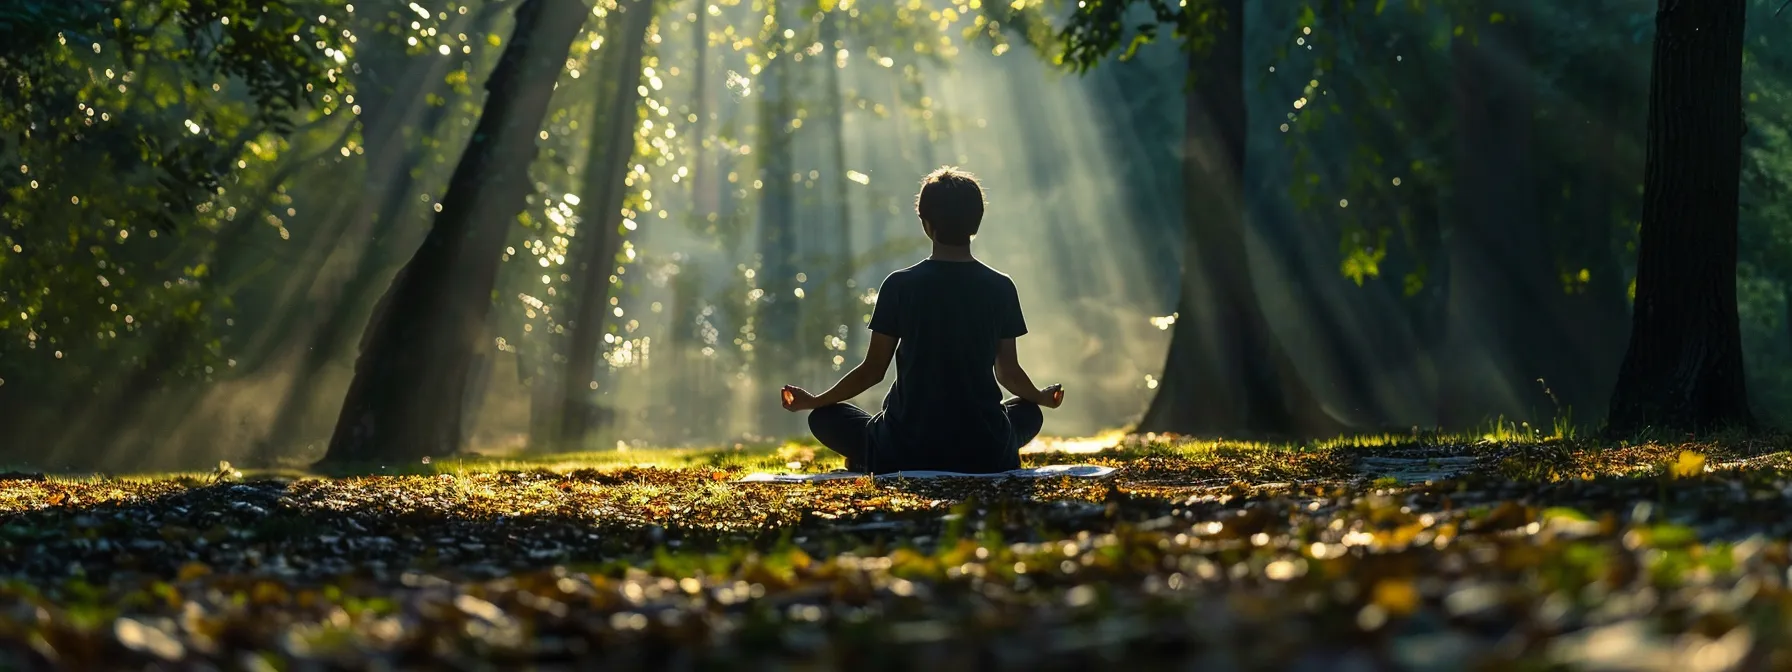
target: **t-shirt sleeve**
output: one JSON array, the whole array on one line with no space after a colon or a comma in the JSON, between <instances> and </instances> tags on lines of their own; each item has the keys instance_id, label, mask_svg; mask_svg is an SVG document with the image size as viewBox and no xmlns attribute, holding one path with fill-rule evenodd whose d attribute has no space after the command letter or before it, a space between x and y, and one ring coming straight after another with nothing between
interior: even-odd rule
<instances>
[{"instance_id":1,"label":"t-shirt sleeve","mask_svg":"<svg viewBox=\"0 0 1792 672\"><path fill-rule=\"evenodd\" d=\"M998 328L998 337L1003 339L1016 338L1026 334L1027 330L1018 297L1018 293L1012 282L1004 283L1006 291L1002 308L999 313Z\"/></svg>"},{"instance_id":2,"label":"t-shirt sleeve","mask_svg":"<svg viewBox=\"0 0 1792 672\"><path fill-rule=\"evenodd\" d=\"M884 281L880 286L869 324L870 331L898 338L903 336L902 328L901 309L897 289L898 284L893 276Z\"/></svg>"}]
</instances>

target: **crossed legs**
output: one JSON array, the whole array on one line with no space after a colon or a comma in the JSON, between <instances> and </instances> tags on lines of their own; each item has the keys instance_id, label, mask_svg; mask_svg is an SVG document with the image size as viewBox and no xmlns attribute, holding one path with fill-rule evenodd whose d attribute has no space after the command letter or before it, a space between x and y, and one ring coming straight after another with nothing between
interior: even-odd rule
<instances>
[{"instance_id":1,"label":"crossed legs","mask_svg":"<svg viewBox=\"0 0 1792 672\"><path fill-rule=\"evenodd\" d=\"M841 403L814 409L807 420L813 436L826 447L846 458L848 471L866 472L870 445L868 433L868 424L873 415L851 404ZM1037 436L1043 425L1043 413L1038 405L1015 398L1005 401L1003 405L1013 432L1014 444L1010 449L1015 450L1028 444Z\"/></svg>"}]
</instances>

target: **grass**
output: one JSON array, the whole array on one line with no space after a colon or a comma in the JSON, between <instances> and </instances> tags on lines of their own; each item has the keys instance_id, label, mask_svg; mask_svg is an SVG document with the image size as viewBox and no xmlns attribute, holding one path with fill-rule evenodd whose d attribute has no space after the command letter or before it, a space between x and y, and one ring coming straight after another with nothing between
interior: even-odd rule
<instances>
[{"instance_id":1,"label":"grass","mask_svg":"<svg viewBox=\"0 0 1792 672\"><path fill-rule=\"evenodd\" d=\"M354 476L265 471L0 480L0 668L491 669L507 666L695 669L712 667L1063 668L1097 667L1527 669L1613 665L1627 669L1777 668L1792 665L1792 558L1792 443L1780 437L1644 438L1607 442L1498 425L1473 435L1390 434L1291 444L1191 440L1165 436L1107 436L1046 442L1024 456L1026 464L1097 463L1120 468L1111 479L839 481L797 485L735 484L748 471L829 471L840 462L805 444L432 461Z\"/></svg>"}]
</instances>

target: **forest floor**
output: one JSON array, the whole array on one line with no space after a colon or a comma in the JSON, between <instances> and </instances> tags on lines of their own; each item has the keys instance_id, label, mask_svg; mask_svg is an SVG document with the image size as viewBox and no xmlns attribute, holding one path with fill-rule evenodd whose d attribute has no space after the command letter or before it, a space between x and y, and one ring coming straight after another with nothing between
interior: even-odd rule
<instances>
[{"instance_id":1,"label":"forest floor","mask_svg":"<svg viewBox=\"0 0 1792 672\"><path fill-rule=\"evenodd\" d=\"M1131 437L1053 444L1025 457L1027 464L1090 463L1119 468L1104 479L871 481L867 478L805 484L735 484L748 471L837 468L809 446L614 453L502 462L438 460L401 475L329 478L286 474L15 478L0 482L0 668L360 669L641 668L1099 669L1120 664L1209 669L1540 669L1549 667L1698 670L1792 667L1792 439L1605 443L1498 435L1471 437L1370 437L1299 446Z\"/></svg>"}]
</instances>

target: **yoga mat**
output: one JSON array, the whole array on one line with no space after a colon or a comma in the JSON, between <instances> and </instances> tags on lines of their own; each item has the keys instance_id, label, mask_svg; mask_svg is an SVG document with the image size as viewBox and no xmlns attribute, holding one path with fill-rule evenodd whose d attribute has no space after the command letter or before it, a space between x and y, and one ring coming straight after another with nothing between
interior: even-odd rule
<instances>
[{"instance_id":1,"label":"yoga mat","mask_svg":"<svg viewBox=\"0 0 1792 672\"><path fill-rule=\"evenodd\" d=\"M1051 465L1041 467L986 474L974 474L938 471L906 471L875 475L876 479L977 478L981 479L1070 477L1075 478L1101 478L1115 473L1117 468L1093 465ZM799 483L861 478L863 473L842 471L816 474L788 474L754 473L738 479L737 483Z\"/></svg>"}]
</instances>

